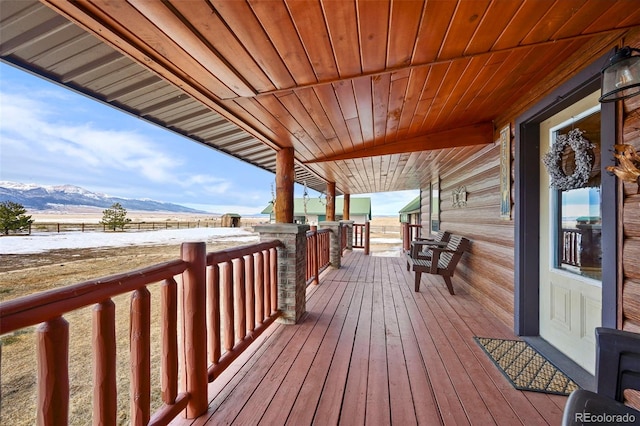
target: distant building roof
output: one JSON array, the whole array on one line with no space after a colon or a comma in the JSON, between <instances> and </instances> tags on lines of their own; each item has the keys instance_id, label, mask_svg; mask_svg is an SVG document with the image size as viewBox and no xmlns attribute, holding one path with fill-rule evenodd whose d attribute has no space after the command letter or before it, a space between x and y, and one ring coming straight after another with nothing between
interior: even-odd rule
<instances>
[{"instance_id":1,"label":"distant building roof","mask_svg":"<svg viewBox=\"0 0 640 426\"><path fill-rule=\"evenodd\" d=\"M400 215L401 214L419 213L421 205L420 196L418 196L410 202L399 211Z\"/></svg>"},{"instance_id":2,"label":"distant building roof","mask_svg":"<svg viewBox=\"0 0 640 426\"><path fill-rule=\"evenodd\" d=\"M371 215L371 199L367 197L357 198L352 197L350 200L350 215ZM306 213L308 215L326 215L326 206L323 200L316 198L311 198L307 200ZM304 216L305 214L304 198L294 198L294 216ZM342 215L344 203L344 198L336 198L335 209L337 215ZM265 214L272 214L273 210L273 204L269 202L269 205L260 213Z\"/></svg>"}]
</instances>

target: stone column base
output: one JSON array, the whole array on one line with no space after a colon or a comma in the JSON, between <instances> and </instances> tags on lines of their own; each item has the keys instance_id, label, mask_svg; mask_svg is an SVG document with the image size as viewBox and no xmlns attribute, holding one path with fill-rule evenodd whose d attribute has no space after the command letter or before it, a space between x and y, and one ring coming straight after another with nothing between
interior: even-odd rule
<instances>
[{"instance_id":1,"label":"stone column base","mask_svg":"<svg viewBox=\"0 0 640 426\"><path fill-rule=\"evenodd\" d=\"M298 322L305 312L306 308L306 233L309 229L309 225L303 225L284 223L268 224L256 225L254 229L259 233L261 241L280 240L284 246L278 249L278 309L283 313L277 322L288 324L294 324Z\"/></svg>"}]
</instances>

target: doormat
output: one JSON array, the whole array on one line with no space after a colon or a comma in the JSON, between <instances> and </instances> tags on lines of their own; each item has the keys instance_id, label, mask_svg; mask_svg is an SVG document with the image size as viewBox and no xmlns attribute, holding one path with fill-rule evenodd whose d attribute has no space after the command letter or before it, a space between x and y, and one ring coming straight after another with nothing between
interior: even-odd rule
<instances>
[{"instance_id":1,"label":"doormat","mask_svg":"<svg viewBox=\"0 0 640 426\"><path fill-rule=\"evenodd\" d=\"M527 391L532 391L563 395L568 395L579 386L539 353L524 341L474 337L476 341L484 350L495 364L509 380L516 389Z\"/></svg>"}]
</instances>

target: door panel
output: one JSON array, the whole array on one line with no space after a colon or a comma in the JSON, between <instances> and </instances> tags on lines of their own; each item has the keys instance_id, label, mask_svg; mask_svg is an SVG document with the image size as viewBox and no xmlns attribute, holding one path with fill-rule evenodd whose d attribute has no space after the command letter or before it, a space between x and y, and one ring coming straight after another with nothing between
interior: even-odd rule
<instances>
[{"instance_id":1,"label":"door panel","mask_svg":"<svg viewBox=\"0 0 640 426\"><path fill-rule=\"evenodd\" d=\"M549 175L541 160L540 168L540 335L546 340L591 373L595 373L595 350L594 329L601 324L601 302L602 298L600 236L601 231L599 181L599 164L594 165L593 175L585 188L567 191L561 191L550 188ZM553 141L560 134L565 134L574 127L586 130L584 136L599 147L599 114L598 91L540 124L541 150L543 154L549 151ZM564 156L571 158L572 152L566 150ZM567 160L567 167L575 163ZM572 170L565 170L565 174L571 174Z\"/></svg>"}]
</instances>

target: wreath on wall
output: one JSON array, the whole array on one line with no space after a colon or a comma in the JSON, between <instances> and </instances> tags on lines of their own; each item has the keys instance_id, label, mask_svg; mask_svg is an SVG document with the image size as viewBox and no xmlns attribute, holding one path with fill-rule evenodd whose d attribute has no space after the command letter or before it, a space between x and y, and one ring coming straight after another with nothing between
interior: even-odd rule
<instances>
[{"instance_id":1,"label":"wreath on wall","mask_svg":"<svg viewBox=\"0 0 640 426\"><path fill-rule=\"evenodd\" d=\"M577 128L564 135L558 135L549 152L543 156L542 161L546 167L551 179L550 187L556 189L565 191L584 187L589 180L594 163L594 157L593 150L595 147L590 141L583 137L583 131ZM564 151L568 146L575 152L575 168L572 174L567 174L563 167L563 161Z\"/></svg>"}]
</instances>

